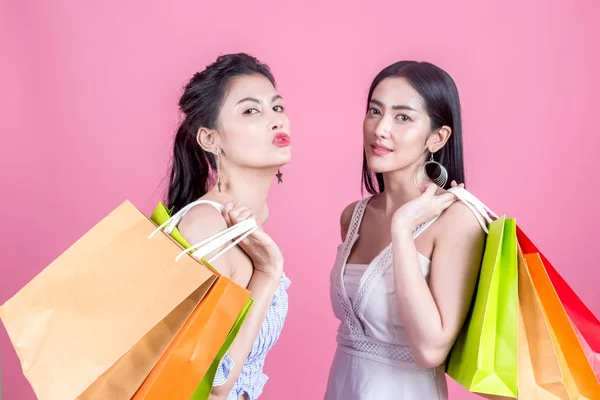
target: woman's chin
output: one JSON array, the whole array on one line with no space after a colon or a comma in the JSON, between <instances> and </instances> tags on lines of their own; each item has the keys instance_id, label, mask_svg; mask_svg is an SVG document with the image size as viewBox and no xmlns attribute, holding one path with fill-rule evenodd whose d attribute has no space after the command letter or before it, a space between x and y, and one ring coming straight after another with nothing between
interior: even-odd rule
<instances>
[{"instance_id":1,"label":"woman's chin","mask_svg":"<svg viewBox=\"0 0 600 400\"><path fill-rule=\"evenodd\" d=\"M377 173L383 173L388 172L393 170L388 164L379 159L375 160L371 160L367 159L367 165L372 172Z\"/></svg>"},{"instance_id":2,"label":"woman's chin","mask_svg":"<svg viewBox=\"0 0 600 400\"><path fill-rule=\"evenodd\" d=\"M284 154L282 154L278 155L276 163L277 166L280 167L286 165L290 163L292 158L291 151L289 151Z\"/></svg>"}]
</instances>

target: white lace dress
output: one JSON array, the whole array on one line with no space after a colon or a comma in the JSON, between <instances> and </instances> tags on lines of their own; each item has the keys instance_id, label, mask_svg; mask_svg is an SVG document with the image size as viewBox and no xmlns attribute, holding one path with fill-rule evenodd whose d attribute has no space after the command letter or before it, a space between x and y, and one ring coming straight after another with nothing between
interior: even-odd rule
<instances>
[{"instance_id":1,"label":"white lace dress","mask_svg":"<svg viewBox=\"0 0 600 400\"><path fill-rule=\"evenodd\" d=\"M368 265L346 264L352 247L358 238L359 227L369 198L357 203L345 242L339 246L335 265L331 273L331 299L334 312L340 323L337 335L337 348L330 371L325 400L436 400L447 399L447 391L444 365L434 369L421 369L415 364L396 303L393 276L391 243ZM430 270L430 262L426 257L419 255L423 275L428 279ZM415 238L430 226L431 222L415 230Z\"/></svg>"}]
</instances>

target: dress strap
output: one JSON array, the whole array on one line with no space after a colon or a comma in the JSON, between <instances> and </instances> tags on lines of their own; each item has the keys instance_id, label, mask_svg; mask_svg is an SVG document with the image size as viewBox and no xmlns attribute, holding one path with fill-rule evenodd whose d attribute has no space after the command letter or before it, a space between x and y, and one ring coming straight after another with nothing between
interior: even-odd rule
<instances>
[{"instance_id":1,"label":"dress strap","mask_svg":"<svg viewBox=\"0 0 600 400\"><path fill-rule=\"evenodd\" d=\"M355 236L356 236L359 230L366 208L368 201L373 197L368 197L357 202L355 206L348 230L345 238L345 242L347 242Z\"/></svg>"}]
</instances>

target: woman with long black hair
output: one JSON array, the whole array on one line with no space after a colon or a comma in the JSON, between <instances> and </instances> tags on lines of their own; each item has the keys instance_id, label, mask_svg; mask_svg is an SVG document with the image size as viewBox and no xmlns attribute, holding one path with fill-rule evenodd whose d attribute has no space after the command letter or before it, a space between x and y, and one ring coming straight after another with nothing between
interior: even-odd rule
<instances>
[{"instance_id":1,"label":"woman with long black hair","mask_svg":"<svg viewBox=\"0 0 600 400\"><path fill-rule=\"evenodd\" d=\"M267 66L248 54L229 54L220 57L205 69L195 74L186 86L179 105L184 118L176 134L169 185L167 204L176 213L182 210L183 216L177 227L189 243L198 243L224 230L228 227L250 218L256 219L259 228L213 263L215 268L238 284L249 289L254 302L239 333L219 366L210 399L251 400L258 398L267 379L263 367L267 353L278 339L287 313L288 301L286 290L290 282L283 272L283 257L277 245L261 228L268 218L267 195L275 175L281 180L280 168L291 160L290 122L285 112L283 99L276 90L274 77ZM211 255L221 252L219 247Z\"/></svg>"},{"instance_id":2,"label":"woman with long black hair","mask_svg":"<svg viewBox=\"0 0 600 400\"><path fill-rule=\"evenodd\" d=\"M437 66L424 62L401 61L387 67L376 76L370 88L363 128L363 185L372 196L349 205L341 214L341 232L342 240L331 275L331 298L335 315L340 321L337 337L338 346L331 368L326 395L326 400L355 400L446 399L445 360L465 320L474 292L485 241L485 232L479 218L448 189L457 182L464 182L461 113L458 91L452 78Z\"/></svg>"}]
</instances>

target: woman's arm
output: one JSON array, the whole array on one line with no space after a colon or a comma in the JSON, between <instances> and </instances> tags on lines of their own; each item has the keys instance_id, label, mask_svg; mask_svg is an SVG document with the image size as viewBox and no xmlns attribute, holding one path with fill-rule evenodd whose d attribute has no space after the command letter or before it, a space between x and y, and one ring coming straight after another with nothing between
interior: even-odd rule
<instances>
[{"instance_id":1,"label":"woman's arm","mask_svg":"<svg viewBox=\"0 0 600 400\"><path fill-rule=\"evenodd\" d=\"M238 378L246 361L262 325L272 301L273 296L277 288L279 281L277 277L268 275L256 270L248 286L253 300L253 304L242 326L230 348L226 357L234 363L233 367L227 376L221 377L226 379L225 384L218 386L214 386L211 393L210 400L226 399Z\"/></svg>"},{"instance_id":2,"label":"woman's arm","mask_svg":"<svg viewBox=\"0 0 600 400\"><path fill-rule=\"evenodd\" d=\"M435 240L431 266L431 273L429 286L423 275L411 229L394 229L392 241L394 276L397 303L416 363L423 368L433 368L444 362L463 324L471 302L478 276L485 240L485 234L472 212L461 203L454 203L436 222L439 233Z\"/></svg>"},{"instance_id":3,"label":"woman's arm","mask_svg":"<svg viewBox=\"0 0 600 400\"><path fill-rule=\"evenodd\" d=\"M226 376L219 376L214 380L225 380L224 384L212 388L210 400L227 398L239 376L255 341L270 306L281 276L280 267L264 267L269 271L255 270L247 287L253 300L253 304L244 322L230 348L226 356L226 363L234 366ZM179 227L182 234L190 243L197 243L227 228L228 224L221 214L216 211L212 206L204 205L199 205L188 212ZM219 272L226 276L231 276L235 271L226 253L212 264ZM206 257L207 259L222 249L218 249Z\"/></svg>"}]
</instances>

